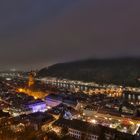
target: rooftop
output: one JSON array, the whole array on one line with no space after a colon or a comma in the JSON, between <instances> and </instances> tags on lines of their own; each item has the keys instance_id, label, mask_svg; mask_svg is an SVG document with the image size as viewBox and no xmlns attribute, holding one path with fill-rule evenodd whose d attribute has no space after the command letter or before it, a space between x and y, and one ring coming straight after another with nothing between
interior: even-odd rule
<instances>
[{"instance_id":1,"label":"rooftop","mask_svg":"<svg viewBox=\"0 0 140 140\"><path fill-rule=\"evenodd\" d=\"M98 126L100 125L94 125L90 123L79 120L74 119L74 120L59 119L58 121L57 119L56 123L55 121L53 125L56 125L70 128L75 129L80 131L89 133L94 134L99 134L101 130L102 129Z\"/></svg>"}]
</instances>

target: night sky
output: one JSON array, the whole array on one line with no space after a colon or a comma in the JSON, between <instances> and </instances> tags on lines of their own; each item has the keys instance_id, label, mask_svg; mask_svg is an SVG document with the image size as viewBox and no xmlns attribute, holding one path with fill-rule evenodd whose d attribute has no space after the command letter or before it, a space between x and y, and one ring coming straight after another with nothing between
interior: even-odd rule
<instances>
[{"instance_id":1,"label":"night sky","mask_svg":"<svg viewBox=\"0 0 140 140\"><path fill-rule=\"evenodd\" d=\"M30 69L37 68L37 69L59 62L64 62L74 60L89 58L101 58L124 57L136 57L140 56L140 0L0 0L0 70L8 69L12 68L23 69Z\"/></svg>"}]
</instances>

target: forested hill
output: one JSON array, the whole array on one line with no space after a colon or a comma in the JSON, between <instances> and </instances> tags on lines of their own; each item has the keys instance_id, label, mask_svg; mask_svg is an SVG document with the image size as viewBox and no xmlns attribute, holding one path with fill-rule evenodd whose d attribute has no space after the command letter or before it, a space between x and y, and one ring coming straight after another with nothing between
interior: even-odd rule
<instances>
[{"instance_id":1,"label":"forested hill","mask_svg":"<svg viewBox=\"0 0 140 140\"><path fill-rule=\"evenodd\" d=\"M53 65L47 68L44 68L39 71L38 75L42 77L47 76L49 76L61 78L65 78L75 80L80 80L89 82L93 81L99 83L111 83L120 85L139 86L140 86L140 81L138 80L140 77L140 59L134 59L127 58L123 59L96 59L95 61L95 59L80 61L71 62L67 63L61 63Z\"/></svg>"}]
</instances>

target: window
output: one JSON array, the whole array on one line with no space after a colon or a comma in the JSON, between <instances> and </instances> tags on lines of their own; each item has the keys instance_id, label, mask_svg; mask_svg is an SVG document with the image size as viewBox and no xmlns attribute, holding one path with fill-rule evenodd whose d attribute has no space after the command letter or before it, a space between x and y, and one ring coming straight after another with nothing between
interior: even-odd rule
<instances>
[{"instance_id":1,"label":"window","mask_svg":"<svg viewBox=\"0 0 140 140\"><path fill-rule=\"evenodd\" d=\"M129 93L128 98L131 99L131 95Z\"/></svg>"},{"instance_id":2,"label":"window","mask_svg":"<svg viewBox=\"0 0 140 140\"><path fill-rule=\"evenodd\" d=\"M135 95L133 95L133 99L135 99Z\"/></svg>"}]
</instances>

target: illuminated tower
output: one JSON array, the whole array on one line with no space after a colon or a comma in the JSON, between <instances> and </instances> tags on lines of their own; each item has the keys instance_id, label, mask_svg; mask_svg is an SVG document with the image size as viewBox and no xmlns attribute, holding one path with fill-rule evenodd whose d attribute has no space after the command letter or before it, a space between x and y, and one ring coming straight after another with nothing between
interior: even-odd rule
<instances>
[{"instance_id":1,"label":"illuminated tower","mask_svg":"<svg viewBox=\"0 0 140 140\"><path fill-rule=\"evenodd\" d=\"M35 78L36 74L35 72L31 71L29 74L28 87L32 87L33 86L35 82Z\"/></svg>"}]
</instances>

